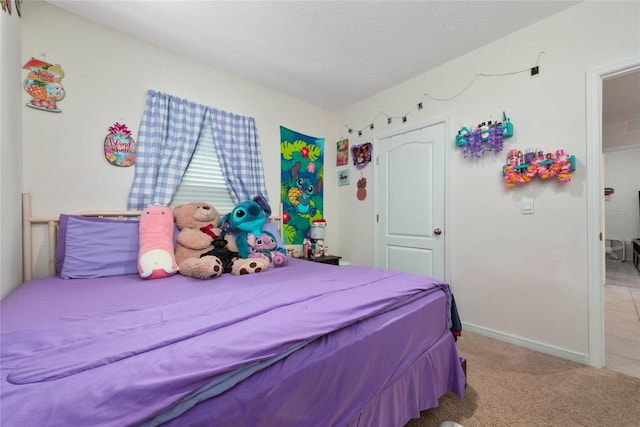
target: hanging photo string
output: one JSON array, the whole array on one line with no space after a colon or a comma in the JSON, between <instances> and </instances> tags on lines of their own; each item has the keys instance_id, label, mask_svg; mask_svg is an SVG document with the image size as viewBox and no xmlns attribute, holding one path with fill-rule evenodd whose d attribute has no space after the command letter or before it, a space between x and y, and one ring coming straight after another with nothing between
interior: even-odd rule
<instances>
[{"instance_id":1,"label":"hanging photo string","mask_svg":"<svg viewBox=\"0 0 640 427\"><path fill-rule=\"evenodd\" d=\"M523 73L531 73L532 76L539 73L539 63L544 51L540 51L534 66L516 71L500 73L478 73L473 78L465 87L456 94L452 96L444 98L435 97L426 92L423 94L420 102L412 107L408 112L401 116L391 116L381 110L374 118L369 125L359 130L354 130L351 126L345 125L349 134L357 133L360 138L364 130L368 128L373 131L375 127L374 123L381 116L386 117L387 124L391 124L394 119L400 119L403 123L407 122L407 116L416 110L422 110L424 106L424 100L427 98L433 101L450 101L460 96L468 90L479 77L499 77L513 75Z\"/></svg>"}]
</instances>

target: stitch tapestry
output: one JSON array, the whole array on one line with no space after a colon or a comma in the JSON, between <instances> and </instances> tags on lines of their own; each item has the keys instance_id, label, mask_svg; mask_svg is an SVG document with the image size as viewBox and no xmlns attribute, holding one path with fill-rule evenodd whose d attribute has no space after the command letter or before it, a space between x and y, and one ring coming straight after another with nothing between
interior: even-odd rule
<instances>
[{"instance_id":1,"label":"stitch tapestry","mask_svg":"<svg viewBox=\"0 0 640 427\"><path fill-rule=\"evenodd\" d=\"M311 221L323 218L324 139L307 136L280 126L281 142L281 200L283 207L283 241L284 245L301 244L308 235Z\"/></svg>"}]
</instances>

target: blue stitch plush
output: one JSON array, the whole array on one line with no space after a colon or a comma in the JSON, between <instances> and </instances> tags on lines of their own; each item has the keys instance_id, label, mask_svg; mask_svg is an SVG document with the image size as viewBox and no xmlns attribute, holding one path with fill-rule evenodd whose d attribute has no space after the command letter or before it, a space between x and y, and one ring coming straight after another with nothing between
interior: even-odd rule
<instances>
[{"instance_id":1,"label":"blue stitch plush","mask_svg":"<svg viewBox=\"0 0 640 427\"><path fill-rule=\"evenodd\" d=\"M237 248L239 253L242 258L248 258L251 249L248 242L249 233L256 237L258 237L264 233L262 229L271 211L266 202L263 196L260 195L250 201L244 201L235 206L233 210L225 215L221 219L221 228L235 234Z\"/></svg>"}]
</instances>

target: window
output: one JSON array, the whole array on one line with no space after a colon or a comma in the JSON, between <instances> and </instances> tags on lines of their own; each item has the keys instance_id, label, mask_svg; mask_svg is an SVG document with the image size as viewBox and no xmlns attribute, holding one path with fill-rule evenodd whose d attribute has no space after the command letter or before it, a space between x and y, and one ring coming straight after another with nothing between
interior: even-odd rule
<instances>
[{"instance_id":1,"label":"window","mask_svg":"<svg viewBox=\"0 0 640 427\"><path fill-rule=\"evenodd\" d=\"M128 210L140 210L155 204L174 206L180 202L201 200L211 203L221 210L228 210L235 206L230 201L248 200L259 194L267 195L262 164L262 158L255 125L255 119L218 110L149 89L138 135L136 167L127 205ZM184 180L181 193L175 198L176 190ZM214 133L218 150L214 151L212 131ZM215 161L217 153L223 163ZM211 127L211 132L206 132L206 127Z\"/></svg>"},{"instance_id":2,"label":"window","mask_svg":"<svg viewBox=\"0 0 640 427\"><path fill-rule=\"evenodd\" d=\"M206 126L201 140L196 147L191 160L174 196L169 204L172 209L176 205L199 201L207 202L212 205L222 214L232 210L235 205L229 190L216 152L214 139L210 127Z\"/></svg>"}]
</instances>

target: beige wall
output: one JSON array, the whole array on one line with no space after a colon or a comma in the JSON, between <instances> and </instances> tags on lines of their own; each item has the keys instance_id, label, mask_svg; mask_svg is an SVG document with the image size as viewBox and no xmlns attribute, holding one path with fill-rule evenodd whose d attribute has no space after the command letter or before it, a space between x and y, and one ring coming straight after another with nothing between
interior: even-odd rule
<instances>
[{"instance_id":1,"label":"beige wall","mask_svg":"<svg viewBox=\"0 0 640 427\"><path fill-rule=\"evenodd\" d=\"M456 99L444 102L425 100L423 109L410 114L409 120L414 123L441 116L450 117L450 220L446 228L450 244L450 267L448 277L456 296L463 320L469 328L536 347L580 362L588 359L587 193L586 98L586 74L589 70L638 57L640 53L640 4L636 2L584 2L552 17L526 28L351 107L343 111L344 122L356 129L367 125L381 109L391 116L400 116L414 106L425 92L435 97L446 98L456 95L479 73L504 73L528 69L535 64L541 50L540 75L532 79L527 72L500 77L481 77ZM541 148L548 152L560 148L576 156L577 166L572 182L564 185L536 180L520 188L506 189L500 176L505 155L485 157L479 160L464 159L459 149L454 146L454 135L461 126L475 124L505 110L515 126L515 135L505 141L505 148ZM339 191L341 249L354 252L353 262L363 264L373 264L372 241L373 219L372 206L359 203L348 191ZM534 198L535 214L520 214L520 201L524 196ZM397 121L388 126L382 119L374 131L383 133L402 126ZM347 241L351 230L357 231L357 243ZM376 138L366 130L360 141ZM372 169L366 171L367 179L372 178Z\"/></svg>"},{"instance_id":2,"label":"beige wall","mask_svg":"<svg viewBox=\"0 0 640 427\"><path fill-rule=\"evenodd\" d=\"M0 10L0 172L0 299L5 296L22 281L21 257L21 193L22 181L21 118L20 97L21 85L21 26L22 22L14 8L12 15Z\"/></svg>"},{"instance_id":3,"label":"beige wall","mask_svg":"<svg viewBox=\"0 0 640 427\"><path fill-rule=\"evenodd\" d=\"M632 260L632 239L640 238L640 218L638 194L640 190L640 148L608 152L603 154L603 161L605 178L604 183L605 187L614 187L615 193L606 198L604 203L605 213L605 234L607 239L622 239L625 243L627 260Z\"/></svg>"},{"instance_id":4,"label":"beige wall","mask_svg":"<svg viewBox=\"0 0 640 427\"><path fill-rule=\"evenodd\" d=\"M393 116L401 116L418 102L425 91L438 98L455 95L479 73L502 73L531 68L541 51L540 75L533 79L526 73L494 78L480 78L460 96L449 102L425 101L423 109L408 116L412 124L438 117L450 118L450 161L449 216L446 231L451 253L448 273L465 325L487 333L538 346L568 358L585 362L588 358L587 195L585 74L592 69L639 56L640 49L638 2L585 2L537 24L531 26L335 114L317 108L79 18L44 3L25 2L22 60L45 53L47 60L63 65L67 98L60 103L63 113L56 115L23 108L24 156L24 190L34 194L34 211L49 214L62 210L124 208L133 170L112 167L102 158L101 144L109 126L117 120L137 129L148 87L240 114L256 117L262 146L270 198L277 199L279 187L279 125L326 139L325 204L328 223L327 238L332 250L356 264L373 265L373 205L375 189L373 165L361 172L369 181L367 198L363 203L355 198L355 182L361 173L352 169L351 186L336 187L335 140L348 136L351 144L375 140L376 134L402 129L402 123L376 123L375 132L365 130L362 137L344 132L345 126L365 129L381 109ZM578 167L570 184L536 181L514 190L504 188L500 175L504 156L465 160L453 143L457 128L499 115L505 110L515 125L515 136L506 141L506 147L554 149L561 148L576 156ZM532 197L535 202L535 215L520 215L521 197Z\"/></svg>"},{"instance_id":5,"label":"beige wall","mask_svg":"<svg viewBox=\"0 0 640 427\"><path fill-rule=\"evenodd\" d=\"M335 114L214 69L175 53L101 26L43 2L28 2L24 5L22 61L44 54L47 61L60 64L66 74L62 81L67 96L57 104L62 111L59 115L23 107L24 155L24 191L32 193L34 214L49 214L94 209L125 209L134 169L111 166L103 157L102 144L110 126L115 122L126 123L136 136L144 106L146 89L154 89L219 109L255 118L262 148L268 194L272 204L277 205L280 195L280 141L279 126L284 126L305 134L326 138L325 161L331 163L334 158L337 119ZM325 214L329 222L337 222L334 195L331 189L337 186L334 173L326 175ZM46 274L46 248L39 243L36 248L37 275ZM28 94L22 90L22 104L29 100ZM337 241L332 235L336 231L328 230L328 240ZM36 232L35 240L41 243L41 238Z\"/></svg>"}]
</instances>

